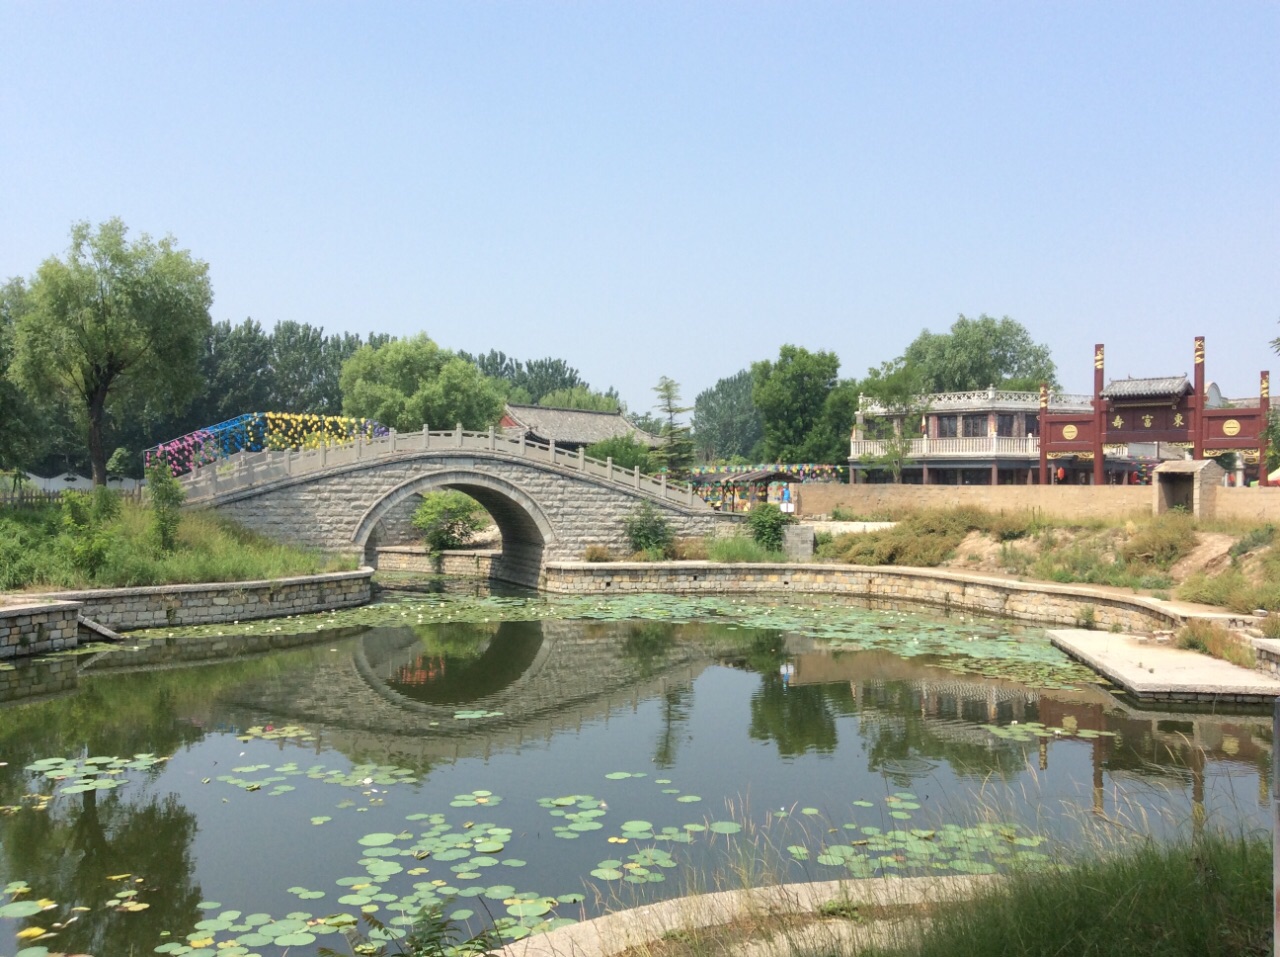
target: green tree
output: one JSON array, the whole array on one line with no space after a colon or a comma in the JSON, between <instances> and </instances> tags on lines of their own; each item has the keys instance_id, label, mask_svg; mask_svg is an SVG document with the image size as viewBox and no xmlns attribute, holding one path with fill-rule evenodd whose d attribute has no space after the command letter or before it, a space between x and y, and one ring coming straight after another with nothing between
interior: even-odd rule
<instances>
[{"instance_id":1,"label":"green tree","mask_svg":"<svg viewBox=\"0 0 1280 957\"><path fill-rule=\"evenodd\" d=\"M108 449L103 439L107 416L113 409L129 403L162 402L173 408L183 408L199 390L199 354L210 324L209 309L212 299L207 265L177 247L171 236L156 242L144 233L131 244L123 221L113 218L93 230L87 222L74 225L66 259L49 258L40 266L30 286L31 307L18 318L14 370L29 391L62 396L81 407L87 420L88 448L94 484L105 485Z\"/></svg>"},{"instance_id":2,"label":"green tree","mask_svg":"<svg viewBox=\"0 0 1280 957\"><path fill-rule=\"evenodd\" d=\"M585 455L604 461L612 458L614 466L623 469L633 469L638 467L643 474L654 471L650 447L630 435L621 435L585 447Z\"/></svg>"},{"instance_id":3,"label":"green tree","mask_svg":"<svg viewBox=\"0 0 1280 957\"><path fill-rule=\"evenodd\" d=\"M47 448L47 411L36 398L24 391L8 374L14 357L17 319L30 305L24 281L16 277L0 287L0 424L0 470L29 469Z\"/></svg>"},{"instance_id":4,"label":"green tree","mask_svg":"<svg viewBox=\"0 0 1280 957\"><path fill-rule=\"evenodd\" d=\"M564 360L547 357L542 359L526 361L515 381L516 385L526 390L533 403L542 404L543 397L553 392L580 387L589 390L588 384L581 379L578 371L567 364Z\"/></svg>"},{"instance_id":5,"label":"green tree","mask_svg":"<svg viewBox=\"0 0 1280 957\"><path fill-rule=\"evenodd\" d=\"M864 429L868 438L880 440L883 452L863 459L874 468L880 468L891 472L895 484L901 484L904 467L910 457L913 441L922 435L920 425L922 417L927 411L927 403L922 395L921 376L917 368L895 359L870 370L867 378L861 385L863 393L873 400L882 412L864 421Z\"/></svg>"},{"instance_id":6,"label":"green tree","mask_svg":"<svg viewBox=\"0 0 1280 957\"><path fill-rule=\"evenodd\" d=\"M173 552L178 545L177 534L181 520L181 507L185 497L185 491L179 481L173 477L168 462L158 456L153 458L147 470L147 488L152 515L153 531L158 550L163 553Z\"/></svg>"},{"instance_id":7,"label":"green tree","mask_svg":"<svg viewBox=\"0 0 1280 957\"><path fill-rule=\"evenodd\" d=\"M428 546L435 551L459 547L470 541L475 534L489 525L489 515L479 503L464 493L454 489L424 494L411 520L413 525L421 531Z\"/></svg>"},{"instance_id":8,"label":"green tree","mask_svg":"<svg viewBox=\"0 0 1280 957\"><path fill-rule=\"evenodd\" d=\"M560 389L544 394L536 403L542 407L606 412L617 413L620 409L620 402L615 392L603 394L594 392L584 385L579 385L570 388Z\"/></svg>"},{"instance_id":9,"label":"green tree","mask_svg":"<svg viewBox=\"0 0 1280 957\"><path fill-rule=\"evenodd\" d=\"M371 334L367 342L363 342L358 334L344 333L325 336L324 329L292 321L284 321L277 324L271 334L270 386L271 390L268 402L271 411L304 412L331 415L342 413L345 396L340 377L344 363L363 347L376 349L389 343L393 338L386 334Z\"/></svg>"},{"instance_id":10,"label":"green tree","mask_svg":"<svg viewBox=\"0 0 1280 957\"><path fill-rule=\"evenodd\" d=\"M960 315L947 333L940 334L924 331L907 347L900 361L917 369L925 392L971 391L994 387L1022 391L1035 391L1043 381L1057 388L1056 369L1047 346L1033 342L1029 333L1021 324L1008 317L997 320L984 314L973 320Z\"/></svg>"},{"instance_id":11,"label":"green tree","mask_svg":"<svg viewBox=\"0 0 1280 957\"><path fill-rule=\"evenodd\" d=\"M848 454L847 437L852 421L852 397L855 392L854 385L838 381L839 359L833 352L814 352L792 345L783 345L776 362L763 361L752 364L752 400L762 419L764 437L762 451L765 458L772 461L834 464L846 460Z\"/></svg>"},{"instance_id":12,"label":"green tree","mask_svg":"<svg viewBox=\"0 0 1280 957\"><path fill-rule=\"evenodd\" d=\"M340 378L344 412L349 415L367 417L401 431L414 431L424 424L436 428L450 428L459 422L466 429L482 429L498 421L502 414L503 400L491 381L484 376L475 365L441 348L423 333L407 339L393 340L379 346L363 345L343 364Z\"/></svg>"},{"instance_id":13,"label":"green tree","mask_svg":"<svg viewBox=\"0 0 1280 957\"><path fill-rule=\"evenodd\" d=\"M653 390L658 397L656 407L663 417L662 436L664 443L651 453L653 460L661 467L665 467L669 473L681 474L693 463L694 447L691 427L678 421L678 416L691 411L691 407L681 406L680 386L673 380L663 375Z\"/></svg>"},{"instance_id":14,"label":"green tree","mask_svg":"<svg viewBox=\"0 0 1280 957\"><path fill-rule=\"evenodd\" d=\"M752 372L744 369L733 376L721 379L712 387L699 394L695 400L693 412L693 435L696 449L703 462L710 462L739 458L750 459L763 439L763 423L752 399Z\"/></svg>"},{"instance_id":15,"label":"green tree","mask_svg":"<svg viewBox=\"0 0 1280 957\"><path fill-rule=\"evenodd\" d=\"M214 424L243 414L262 411L293 411L273 408L273 400L277 391L272 385L273 339L253 318L248 318L234 327L228 319L214 324L206 341L201 363L206 387L198 402L199 420L191 428Z\"/></svg>"}]
</instances>

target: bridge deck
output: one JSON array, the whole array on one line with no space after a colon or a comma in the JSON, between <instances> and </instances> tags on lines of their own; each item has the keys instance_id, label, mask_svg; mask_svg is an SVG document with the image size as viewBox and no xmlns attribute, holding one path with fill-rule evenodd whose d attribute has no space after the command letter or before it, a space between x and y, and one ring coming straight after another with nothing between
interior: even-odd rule
<instances>
[{"instance_id":1,"label":"bridge deck","mask_svg":"<svg viewBox=\"0 0 1280 957\"><path fill-rule=\"evenodd\" d=\"M669 482L664 474L656 477L616 467L611 458L603 461L543 443L529 441L522 435L513 439L490 428L487 433L459 430L392 433L375 439L360 437L349 443L304 450L242 452L194 469L180 478L186 490L188 502L199 503L275 481L360 463L418 452L438 451L447 452L484 451L556 467L578 475L589 476L684 506L703 504L690 484Z\"/></svg>"}]
</instances>

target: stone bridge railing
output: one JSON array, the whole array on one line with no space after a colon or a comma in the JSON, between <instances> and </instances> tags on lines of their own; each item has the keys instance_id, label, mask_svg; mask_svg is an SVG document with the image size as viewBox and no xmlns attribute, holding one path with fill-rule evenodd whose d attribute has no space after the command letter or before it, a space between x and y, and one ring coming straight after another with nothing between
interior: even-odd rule
<instances>
[{"instance_id":1,"label":"stone bridge railing","mask_svg":"<svg viewBox=\"0 0 1280 957\"><path fill-rule=\"evenodd\" d=\"M333 468L420 452L495 452L532 463L554 466L576 474L596 478L686 507L704 503L689 484L668 481L666 475L652 476L614 466L611 458L603 461L548 444L530 441L523 435L512 438L491 428L486 432L463 431L460 427L446 431L393 432L378 438L358 437L354 442L302 450L240 452L212 464L201 466L180 477L190 503L209 502L220 496L274 481L317 473Z\"/></svg>"}]
</instances>

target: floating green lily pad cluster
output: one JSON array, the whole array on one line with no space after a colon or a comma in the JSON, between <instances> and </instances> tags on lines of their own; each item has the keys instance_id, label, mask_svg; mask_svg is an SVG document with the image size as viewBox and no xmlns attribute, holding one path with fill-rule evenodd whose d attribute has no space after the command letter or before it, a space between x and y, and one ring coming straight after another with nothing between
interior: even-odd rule
<instances>
[{"instance_id":1,"label":"floating green lily pad cluster","mask_svg":"<svg viewBox=\"0 0 1280 957\"><path fill-rule=\"evenodd\" d=\"M26 766L27 771L39 774L52 781L59 782L68 782L58 789L60 794L73 794L96 790L105 790L118 787L126 782L125 772L130 771L145 771L168 759L151 754L139 754L129 758L98 756L81 759L55 757L41 759Z\"/></svg>"},{"instance_id":2,"label":"floating green lily pad cluster","mask_svg":"<svg viewBox=\"0 0 1280 957\"><path fill-rule=\"evenodd\" d=\"M852 877L861 878L898 873L944 870L968 874L991 874L1014 864L1033 865L1047 862L1049 857L1036 849L1046 840L1017 825L1005 823L985 823L970 827L948 824L935 828L905 827L886 830L876 825L855 822L843 823L837 830L846 832L847 840L824 843L816 853L806 844L791 844L786 849L794 860L842 868ZM881 813L896 820L909 821L921 807L920 799L913 793L900 791L885 796ZM878 805L867 800L854 800L853 807L873 809Z\"/></svg>"},{"instance_id":3,"label":"floating green lily pad cluster","mask_svg":"<svg viewBox=\"0 0 1280 957\"><path fill-rule=\"evenodd\" d=\"M659 594L635 594L602 599L596 596L533 596L525 598L436 595L428 599L393 600L335 612L235 625L208 625L140 631L135 636L196 637L281 631L298 634L339 628L450 623L489 623L551 619L613 621L639 620L681 623L717 621L740 628L779 630L826 641L838 649L884 649L908 657L927 655L941 659L936 663L957 672L1009 678L1036 687L1067 688L1097 680L1097 676L1056 649L1038 631L996 620L961 616L941 620L903 612L874 611L840 603L772 602L716 596L679 596Z\"/></svg>"},{"instance_id":4,"label":"floating green lily pad cluster","mask_svg":"<svg viewBox=\"0 0 1280 957\"><path fill-rule=\"evenodd\" d=\"M1038 722L1022 722L1003 726L987 724L979 726L998 738L1019 742L1029 742L1039 738L1072 737L1083 739L1095 739L1101 737L1116 737L1115 731L1059 727L1051 727Z\"/></svg>"},{"instance_id":5,"label":"floating green lily pad cluster","mask_svg":"<svg viewBox=\"0 0 1280 957\"><path fill-rule=\"evenodd\" d=\"M243 765L231 769L231 773L217 776L216 780L233 785L247 791L264 791L269 795L278 795L295 790L295 786L285 783L291 776L302 776L322 783L351 788L388 788L398 784L414 784L420 780L416 771L391 765L356 765L349 770L331 769L319 764L304 769L292 761L273 768L268 764ZM257 773L269 769L274 773L259 777Z\"/></svg>"}]
</instances>

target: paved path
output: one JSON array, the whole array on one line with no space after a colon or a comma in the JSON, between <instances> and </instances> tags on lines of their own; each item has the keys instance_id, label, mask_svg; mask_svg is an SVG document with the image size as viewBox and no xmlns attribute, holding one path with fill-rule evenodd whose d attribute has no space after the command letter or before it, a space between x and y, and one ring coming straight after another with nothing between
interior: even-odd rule
<instances>
[{"instance_id":1,"label":"paved path","mask_svg":"<svg viewBox=\"0 0 1280 957\"><path fill-rule=\"evenodd\" d=\"M608 957L675 933L724 925L739 921L817 915L824 904L834 903L869 906L910 905L971 897L999 878L985 877L941 877L933 878L880 878L795 884L695 895L621 911L511 943L495 953L500 957ZM791 944L822 941L828 953L833 942L868 943L866 932L884 921L866 925L844 920L825 920L796 931L757 936L734 949L740 957L775 957L791 953ZM892 926L883 926L879 930L892 934Z\"/></svg>"},{"instance_id":2,"label":"paved path","mask_svg":"<svg viewBox=\"0 0 1280 957\"><path fill-rule=\"evenodd\" d=\"M1053 644L1136 696L1147 700L1228 702L1246 704L1268 703L1280 695L1280 680L1268 674L1235 665L1199 652L1176 648L1172 644L1148 638L1077 629L1056 629L1046 632Z\"/></svg>"}]
</instances>

